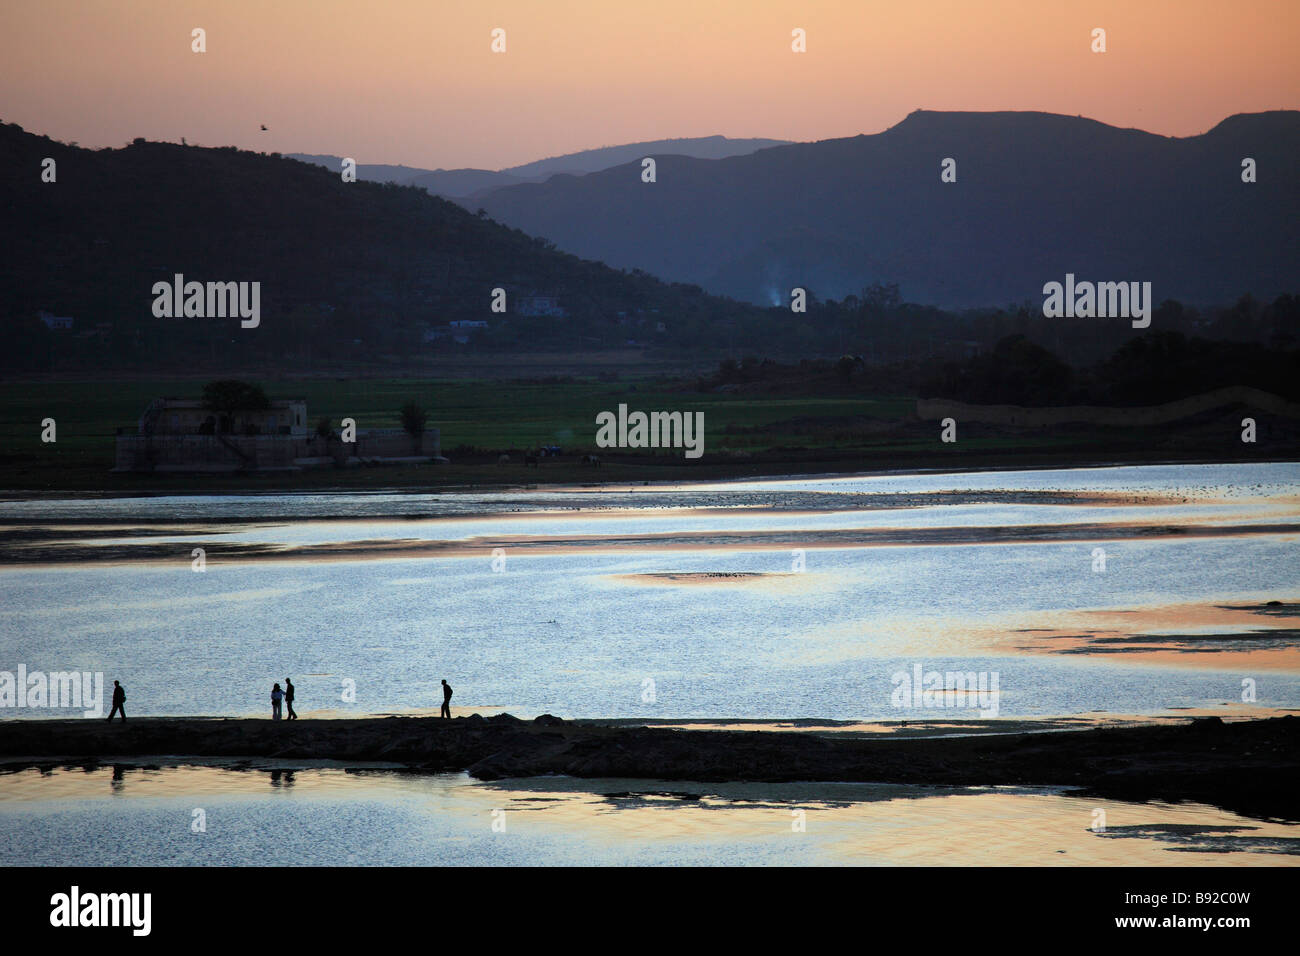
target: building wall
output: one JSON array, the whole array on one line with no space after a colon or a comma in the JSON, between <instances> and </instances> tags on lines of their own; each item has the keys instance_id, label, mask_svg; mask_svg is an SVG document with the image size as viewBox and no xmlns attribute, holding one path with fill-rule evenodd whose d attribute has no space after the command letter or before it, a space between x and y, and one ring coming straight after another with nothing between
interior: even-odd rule
<instances>
[{"instance_id":1,"label":"building wall","mask_svg":"<svg viewBox=\"0 0 1300 956\"><path fill-rule=\"evenodd\" d=\"M219 436L188 434L118 435L114 471L171 471L214 472L252 470L297 469L321 465L323 459L336 465L347 465L349 461L384 460L413 457L434 458L440 456L440 434L438 429L427 429L417 441L402 430L380 430L358 431L356 443L345 444L339 440L281 435Z\"/></svg>"},{"instance_id":2,"label":"building wall","mask_svg":"<svg viewBox=\"0 0 1300 956\"><path fill-rule=\"evenodd\" d=\"M306 401L282 401L273 403L271 408L261 411L242 413L236 416L234 424L241 432L246 424L254 423L263 435L277 435L287 427L290 435L301 436L307 433ZM197 434L200 428L208 419L217 417L200 402L192 400L161 400L153 410L152 429L154 434ZM142 429L146 428L142 419Z\"/></svg>"}]
</instances>

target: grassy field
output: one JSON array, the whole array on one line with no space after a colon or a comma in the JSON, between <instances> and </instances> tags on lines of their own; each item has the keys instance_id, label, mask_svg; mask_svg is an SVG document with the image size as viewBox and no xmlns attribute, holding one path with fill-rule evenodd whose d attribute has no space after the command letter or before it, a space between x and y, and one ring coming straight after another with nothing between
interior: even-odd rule
<instances>
[{"instance_id":1,"label":"grassy field","mask_svg":"<svg viewBox=\"0 0 1300 956\"><path fill-rule=\"evenodd\" d=\"M405 487L569 481L677 480L818 471L881 470L914 467L994 467L1006 464L1062 464L1088 459L1141 460L1145 457L1185 457L1154 449L1146 435L1073 429L1032 435L1004 434L992 429L967 429L958 445L941 445L936 424L914 420L914 399L898 396L720 394L673 390L661 381L526 383L473 380L261 380L272 398L306 398L310 425L327 416L336 428L343 417L355 418L359 427L399 428L398 408L411 399L428 409L451 465L308 471L289 475L112 475L115 430L134 425L148 402L156 396L199 397L200 381L48 382L0 384L0 488L7 490L137 490L250 488ZM705 458L686 462L679 454L641 454L595 449L595 414L624 403L631 409L702 411L705 417ZM555 444L570 452L599 451L604 462L599 472L574 462L547 462L545 469L525 469L517 459L508 466L496 465L497 452ZM45 417L57 422L57 443L39 440Z\"/></svg>"}]
</instances>

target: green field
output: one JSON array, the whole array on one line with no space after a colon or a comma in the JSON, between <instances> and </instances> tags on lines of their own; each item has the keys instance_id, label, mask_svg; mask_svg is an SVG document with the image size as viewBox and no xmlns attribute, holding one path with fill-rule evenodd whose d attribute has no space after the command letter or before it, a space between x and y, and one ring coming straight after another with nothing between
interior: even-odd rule
<instances>
[{"instance_id":1,"label":"green field","mask_svg":"<svg viewBox=\"0 0 1300 956\"><path fill-rule=\"evenodd\" d=\"M429 425L440 429L443 453L451 465L311 470L292 474L214 475L113 475L114 437L119 426L134 430L139 415L154 396L199 397L201 381L47 382L0 384L0 488L11 491L67 490L142 491L172 489L417 487L555 481L673 480L803 472L1076 463L1086 460L1183 457L1174 449L1153 449L1145 435L1070 429L1056 433L1018 434L966 430L959 445L941 445L936 424L914 420L914 399L900 396L718 394L675 389L661 380L606 382L571 381L549 384L471 380L364 379L260 381L271 398L306 398L310 425L326 416L336 428L343 417L355 418L359 428L399 428L399 407L412 399L430 411ZM705 413L705 458L684 462L680 452L625 452L595 448L596 414L624 403L631 409ZM540 447L559 444L568 455L596 450L604 460L600 471L569 461L548 461L543 469L525 469L517 455L506 467L495 463L499 452ZM50 445L39 440L45 417L57 422L57 441Z\"/></svg>"},{"instance_id":2,"label":"green field","mask_svg":"<svg viewBox=\"0 0 1300 956\"><path fill-rule=\"evenodd\" d=\"M463 446L482 450L476 457L552 444L576 451L595 450L596 413L627 403L630 409L705 412L705 453L727 450L754 452L776 447L807 446L849 448L861 442L847 426L842 436L828 435L823 423L863 418L900 420L912 411L913 401L905 398L862 399L837 397L756 399L742 396L697 394L656 390L656 383L597 383L527 384L493 381L360 380L260 382L272 398L306 398L310 423L327 416L336 428L343 417L355 418L359 428L400 428L398 409L410 399L430 410L430 425L440 429L444 456ZM149 401L156 396L199 397L201 383L193 381L130 381L0 384L0 476L8 488L71 487L117 487L121 476L110 476L117 428L132 427ZM42 419L55 419L58 439L53 445L40 441Z\"/></svg>"}]
</instances>

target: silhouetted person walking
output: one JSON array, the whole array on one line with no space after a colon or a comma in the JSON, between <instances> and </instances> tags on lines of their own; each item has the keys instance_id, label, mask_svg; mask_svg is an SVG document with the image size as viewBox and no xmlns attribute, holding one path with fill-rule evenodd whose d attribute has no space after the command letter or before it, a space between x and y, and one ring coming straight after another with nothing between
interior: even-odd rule
<instances>
[{"instance_id":1,"label":"silhouetted person walking","mask_svg":"<svg viewBox=\"0 0 1300 956\"><path fill-rule=\"evenodd\" d=\"M276 721L281 720L281 702L284 695L278 682L275 682L271 695L272 711L272 719Z\"/></svg>"},{"instance_id":2,"label":"silhouetted person walking","mask_svg":"<svg viewBox=\"0 0 1300 956\"><path fill-rule=\"evenodd\" d=\"M452 687L448 684L446 680L442 678L443 696L444 694L443 702L441 707L440 716L446 718L451 718L449 703L453 693Z\"/></svg>"},{"instance_id":3,"label":"silhouetted person walking","mask_svg":"<svg viewBox=\"0 0 1300 956\"><path fill-rule=\"evenodd\" d=\"M284 699L287 710L287 719L290 720L298 719L298 716L294 710L293 705L295 697L295 691L294 686L289 678L286 677L284 695Z\"/></svg>"},{"instance_id":4,"label":"silhouetted person walking","mask_svg":"<svg viewBox=\"0 0 1300 956\"><path fill-rule=\"evenodd\" d=\"M117 680L115 680L112 701L112 707L108 716L108 721L111 722L114 715L120 713L122 722L126 720L124 708L126 697L125 691Z\"/></svg>"}]
</instances>

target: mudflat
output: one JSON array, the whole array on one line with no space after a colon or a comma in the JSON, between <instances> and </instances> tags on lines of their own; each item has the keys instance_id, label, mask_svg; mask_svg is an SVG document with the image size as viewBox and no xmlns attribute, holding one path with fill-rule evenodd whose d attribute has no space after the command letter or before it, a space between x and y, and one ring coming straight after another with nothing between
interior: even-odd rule
<instances>
[{"instance_id":1,"label":"mudflat","mask_svg":"<svg viewBox=\"0 0 1300 956\"><path fill-rule=\"evenodd\" d=\"M613 725L541 716L529 722L502 713L492 717L400 717L282 721L211 718L139 718L112 724L102 720L16 720L0 723L0 751L8 767L165 757L193 759L230 757L389 762L428 772L464 771L483 781L557 774L583 778L772 782L817 781L898 783L945 786L1069 786L1099 797L1136 801L1201 802L1251 816L1300 821L1300 802L1293 785L1300 776L1300 718L1289 716L1226 723L1216 717L1190 719L1187 723L1045 732L872 739L806 730L778 733Z\"/></svg>"}]
</instances>

